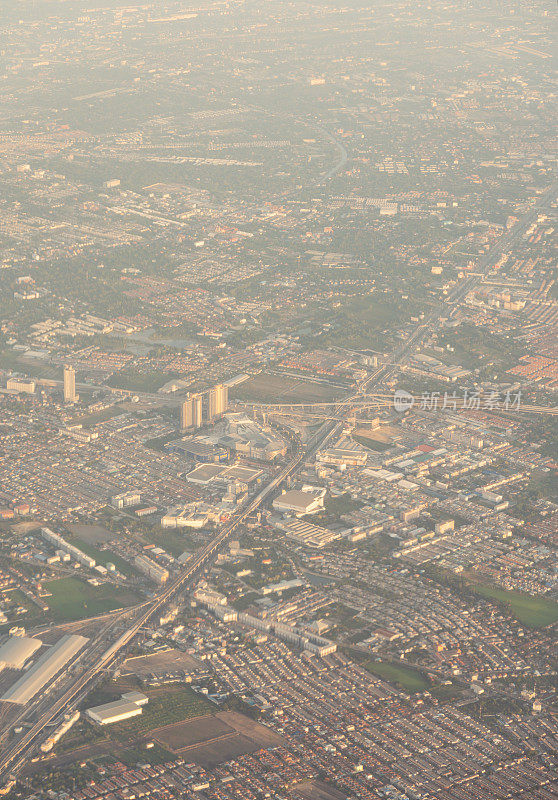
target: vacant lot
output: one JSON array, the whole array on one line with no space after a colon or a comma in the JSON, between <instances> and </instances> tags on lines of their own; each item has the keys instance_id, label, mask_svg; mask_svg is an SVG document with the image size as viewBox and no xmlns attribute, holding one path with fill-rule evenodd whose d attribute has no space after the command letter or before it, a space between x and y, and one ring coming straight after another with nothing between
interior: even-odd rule
<instances>
[{"instance_id":1,"label":"vacant lot","mask_svg":"<svg viewBox=\"0 0 558 800\"><path fill-rule=\"evenodd\" d=\"M558 620L558 602L542 597L536 597L518 592L506 590L484 584L474 584L471 588L477 593L488 599L492 599L505 606L516 619L523 624L532 628L550 625Z\"/></svg>"},{"instance_id":2,"label":"vacant lot","mask_svg":"<svg viewBox=\"0 0 558 800\"><path fill-rule=\"evenodd\" d=\"M70 577L46 582L43 587L53 596L43 598L50 608L52 617L56 620L70 621L98 615L119 608L123 608L138 602L138 597L133 592L106 584L96 587L77 578Z\"/></svg>"},{"instance_id":3,"label":"vacant lot","mask_svg":"<svg viewBox=\"0 0 558 800\"><path fill-rule=\"evenodd\" d=\"M172 725L157 731L157 740L167 747L174 751L180 751L193 745L209 742L223 737L236 734L234 729L222 720L212 716L196 719L195 723L189 722Z\"/></svg>"},{"instance_id":4,"label":"vacant lot","mask_svg":"<svg viewBox=\"0 0 558 800\"><path fill-rule=\"evenodd\" d=\"M154 393L167 382L179 377L179 373L172 372L168 372L161 370L143 373L133 369L121 371L112 375L106 382L107 386L123 389L128 391L146 393Z\"/></svg>"},{"instance_id":5,"label":"vacant lot","mask_svg":"<svg viewBox=\"0 0 558 800\"><path fill-rule=\"evenodd\" d=\"M151 543L163 548L170 554L176 558L186 551L190 552L196 549L196 539L194 538L185 531L178 529L163 529L155 528L154 530L142 533L142 538ZM203 536L203 531L195 533L201 533Z\"/></svg>"},{"instance_id":6,"label":"vacant lot","mask_svg":"<svg viewBox=\"0 0 558 800\"><path fill-rule=\"evenodd\" d=\"M189 760L208 768L245 753L251 753L263 748L281 745L283 741L281 737L263 725L236 712L221 712L214 716L208 716L191 721L168 726L156 732L155 737L164 747L184 755Z\"/></svg>"},{"instance_id":7,"label":"vacant lot","mask_svg":"<svg viewBox=\"0 0 558 800\"><path fill-rule=\"evenodd\" d=\"M101 525L97 525L78 523L67 525L71 533L77 536L83 541L93 546L97 546L112 541L117 535Z\"/></svg>"},{"instance_id":8,"label":"vacant lot","mask_svg":"<svg viewBox=\"0 0 558 800\"><path fill-rule=\"evenodd\" d=\"M158 673L167 671L170 672L181 670L190 671L201 667L203 663L189 655L178 650L170 649L166 651L150 655L133 657L126 660L123 666L123 672L135 675L141 678L147 677L150 673L154 672Z\"/></svg>"},{"instance_id":9,"label":"vacant lot","mask_svg":"<svg viewBox=\"0 0 558 800\"><path fill-rule=\"evenodd\" d=\"M239 385L231 390L231 397L248 402L261 402L272 403L291 402L295 403L310 402L327 402L343 395L345 390L322 383L318 383L286 376L262 373Z\"/></svg>"},{"instance_id":10,"label":"vacant lot","mask_svg":"<svg viewBox=\"0 0 558 800\"><path fill-rule=\"evenodd\" d=\"M283 744L284 742L281 736L266 726L240 713L239 712L220 712L217 716L235 729L239 734L243 734L259 743L261 747L268 747L277 746Z\"/></svg>"},{"instance_id":11,"label":"vacant lot","mask_svg":"<svg viewBox=\"0 0 558 800\"><path fill-rule=\"evenodd\" d=\"M346 794L342 793L335 789L320 781L313 780L297 785L293 791L293 796L302 800L345 800Z\"/></svg>"},{"instance_id":12,"label":"vacant lot","mask_svg":"<svg viewBox=\"0 0 558 800\"><path fill-rule=\"evenodd\" d=\"M242 755L255 752L262 748L250 739L241 735L235 734L232 736L197 745L190 748L182 752L189 760L202 766L206 769L210 769L224 762L237 758Z\"/></svg>"}]
</instances>

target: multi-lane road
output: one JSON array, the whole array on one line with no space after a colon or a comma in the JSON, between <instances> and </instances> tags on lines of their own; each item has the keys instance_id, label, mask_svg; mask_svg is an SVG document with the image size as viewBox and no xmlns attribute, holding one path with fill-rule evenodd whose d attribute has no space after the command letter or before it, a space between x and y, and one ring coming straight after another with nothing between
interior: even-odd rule
<instances>
[{"instance_id":1,"label":"multi-lane road","mask_svg":"<svg viewBox=\"0 0 558 800\"><path fill-rule=\"evenodd\" d=\"M189 561L182 573L152 600L141 607L141 611L129 628L112 644L106 649L106 634L94 642L85 655L89 664L79 675L71 677L69 683L58 698L46 710L41 710L39 718L27 732L0 755L0 778L8 772L15 775L25 762L27 755L41 739L41 733L60 715L77 704L87 692L99 676L116 658L152 616L165 605L174 594L192 581L203 567L211 560L223 543L243 521L259 507L268 496L276 490L286 477L293 473L310 453L308 449L298 445L295 453L292 458L255 497L250 500L220 531L216 536ZM318 436L311 449L319 446L322 439ZM26 714L20 716L31 716L32 706ZM329 434L329 430L324 430L324 439Z\"/></svg>"},{"instance_id":2,"label":"multi-lane road","mask_svg":"<svg viewBox=\"0 0 558 800\"><path fill-rule=\"evenodd\" d=\"M327 420L305 445L297 441L294 454L287 464L252 498L247 502L207 545L200 550L186 565L179 576L160 592L153 600L136 607L137 615L134 622L106 649L106 630L96 638L85 653L73 663L85 664L77 674L70 674L64 689L55 701L46 708L40 699L19 716L23 719L39 714L38 720L16 741L12 743L0 756L0 779L17 774L41 739L46 728L65 712L73 708L83 699L103 673L154 614L164 606L177 591L187 586L212 559L222 545L240 524L246 520L281 484L287 477L294 473L305 460L310 458L338 432L343 422ZM385 375L389 368L380 366L361 387L361 392ZM360 394L354 394L338 404L336 411L339 415L351 406ZM390 365L389 372L396 367Z\"/></svg>"},{"instance_id":3,"label":"multi-lane road","mask_svg":"<svg viewBox=\"0 0 558 800\"><path fill-rule=\"evenodd\" d=\"M549 208L555 197L558 184L554 183L539 199L537 203L511 231L504 235L496 247L479 261L476 272L456 285L447 297L445 305L432 311L412 332L405 342L396 350L391 361L379 367L359 386L359 390L339 403L331 418L327 419L304 447L298 441L292 458L256 495L246 503L209 543L188 562L180 575L159 593L154 599L135 608L135 621L107 648L108 632L106 628L92 643L67 674L68 679L56 700L52 703L40 699L17 718L26 719L39 715L33 725L16 741L11 743L0 756L0 778L17 774L31 753L40 741L46 728L62 714L77 705L151 617L165 605L175 593L189 585L212 559L222 545L238 526L261 505L280 485L289 476L296 472L300 465L339 432L345 416L366 397L372 388L391 378L406 358L441 322L442 317L452 313L462 299L475 287L494 264L498 257L515 243L525 232L541 210Z\"/></svg>"}]
</instances>

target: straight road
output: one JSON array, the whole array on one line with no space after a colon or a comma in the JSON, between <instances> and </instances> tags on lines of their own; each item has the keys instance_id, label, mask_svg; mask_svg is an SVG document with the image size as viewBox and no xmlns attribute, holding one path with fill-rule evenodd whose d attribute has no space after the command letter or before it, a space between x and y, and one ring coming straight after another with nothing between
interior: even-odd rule
<instances>
[{"instance_id":1,"label":"straight road","mask_svg":"<svg viewBox=\"0 0 558 800\"><path fill-rule=\"evenodd\" d=\"M260 506L273 491L306 460L310 458L342 429L344 421L327 421L319 428L305 448L299 443L292 459L186 566L185 570L151 602L147 604L142 614L109 648L101 651L97 638L92 654L91 649L84 655L95 658L81 675L75 678L48 710L43 711L35 724L15 743L0 756L0 777L5 777L8 771L15 776L25 762L28 754L37 743L45 728L60 715L77 704L88 692L93 684L154 614L163 607L174 594L191 582L210 561L224 542L242 522ZM435 326L440 324L444 306L432 311L426 319L417 326L405 342L397 349L391 362L378 368L359 386L359 391L339 403L335 410L335 416L346 414L356 402L372 388L391 378L413 348L432 332ZM543 208L549 208L556 195L558 181L542 194L534 208L479 262L477 274L467 279L454 288L446 302L455 308L467 292L471 291L493 265L496 258L516 241L529 227Z\"/></svg>"},{"instance_id":2,"label":"straight road","mask_svg":"<svg viewBox=\"0 0 558 800\"><path fill-rule=\"evenodd\" d=\"M297 469L308 453L299 445L297 451L291 461L242 509L238 513L187 565L184 571L150 603L132 625L106 650L103 641L96 640L92 653L91 647L84 655L94 659L83 673L72 681L55 702L42 712L36 723L15 743L0 756L0 777L5 777L8 770L12 774L16 774L26 761L28 752L35 746L46 727L64 712L73 707L85 696L98 677L104 672L152 616L165 605L175 592L187 585L212 558L223 543L243 521L259 507L263 502L282 482L285 478ZM28 709L21 717L28 715Z\"/></svg>"}]
</instances>

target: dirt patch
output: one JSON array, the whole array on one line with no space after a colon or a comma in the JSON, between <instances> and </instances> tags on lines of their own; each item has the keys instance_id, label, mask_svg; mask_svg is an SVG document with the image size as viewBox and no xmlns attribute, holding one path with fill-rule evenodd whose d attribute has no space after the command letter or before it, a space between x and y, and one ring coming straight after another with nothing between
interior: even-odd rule
<instances>
[{"instance_id":1,"label":"dirt patch","mask_svg":"<svg viewBox=\"0 0 558 800\"><path fill-rule=\"evenodd\" d=\"M344 800L346 795L320 781L316 781L312 780L298 785L293 791L291 796L297 800Z\"/></svg>"},{"instance_id":2,"label":"dirt patch","mask_svg":"<svg viewBox=\"0 0 558 800\"><path fill-rule=\"evenodd\" d=\"M107 543L115 540L115 534L103 527L98 525L78 524L74 524L68 525L68 529L74 534L80 537L85 543L95 546Z\"/></svg>"},{"instance_id":3,"label":"dirt patch","mask_svg":"<svg viewBox=\"0 0 558 800\"><path fill-rule=\"evenodd\" d=\"M188 672L203 667L203 663L191 656L175 649L168 649L170 650L150 655L130 658L125 661L123 667L124 672L136 675L140 678L144 678L153 673L175 672L181 670Z\"/></svg>"},{"instance_id":4,"label":"dirt patch","mask_svg":"<svg viewBox=\"0 0 558 800\"><path fill-rule=\"evenodd\" d=\"M12 525L11 530L12 534L16 536L20 536L27 535L32 532L40 529L41 524L33 521L27 521L25 522L20 522Z\"/></svg>"},{"instance_id":5,"label":"dirt patch","mask_svg":"<svg viewBox=\"0 0 558 800\"><path fill-rule=\"evenodd\" d=\"M230 737L210 743L202 745L198 745L182 752L187 759L207 769L213 768L220 764L243 755L255 752L262 748L251 740L241 735L236 734Z\"/></svg>"},{"instance_id":6,"label":"dirt patch","mask_svg":"<svg viewBox=\"0 0 558 800\"><path fill-rule=\"evenodd\" d=\"M263 373L235 387L230 391L233 398L248 402L327 402L343 395L345 389L324 383L283 375Z\"/></svg>"},{"instance_id":7,"label":"dirt patch","mask_svg":"<svg viewBox=\"0 0 558 800\"><path fill-rule=\"evenodd\" d=\"M156 738L160 743L174 751L179 751L194 745L215 740L227 735L236 734L235 730L223 721L213 716L197 718L194 722L179 723L160 729L156 734Z\"/></svg>"},{"instance_id":8,"label":"dirt patch","mask_svg":"<svg viewBox=\"0 0 558 800\"><path fill-rule=\"evenodd\" d=\"M278 734L257 722L236 712L221 712L214 716L201 717L194 720L167 726L156 731L154 738L164 747L182 755L189 760L206 768L210 768L243 754L255 752L260 749L284 744L284 740Z\"/></svg>"},{"instance_id":9,"label":"dirt patch","mask_svg":"<svg viewBox=\"0 0 558 800\"><path fill-rule=\"evenodd\" d=\"M282 745L285 743L283 738L278 734L266 726L239 713L230 711L232 712L220 712L216 716L235 729L237 733L242 734L256 741L263 747L269 747Z\"/></svg>"}]
</instances>

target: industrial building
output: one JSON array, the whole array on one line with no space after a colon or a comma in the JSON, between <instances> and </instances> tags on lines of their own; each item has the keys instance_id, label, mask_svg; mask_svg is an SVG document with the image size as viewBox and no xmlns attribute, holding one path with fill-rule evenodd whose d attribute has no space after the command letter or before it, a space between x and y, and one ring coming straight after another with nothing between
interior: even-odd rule
<instances>
[{"instance_id":1,"label":"industrial building","mask_svg":"<svg viewBox=\"0 0 558 800\"><path fill-rule=\"evenodd\" d=\"M201 529L207 524L209 518L207 504L194 502L183 506L178 506L168 510L166 514L161 518L160 523L163 528L180 528L185 527Z\"/></svg>"},{"instance_id":2,"label":"industrial building","mask_svg":"<svg viewBox=\"0 0 558 800\"><path fill-rule=\"evenodd\" d=\"M10 636L0 647L0 669L8 668L15 669L23 669L25 662L43 645L40 640L23 636Z\"/></svg>"},{"instance_id":3,"label":"industrial building","mask_svg":"<svg viewBox=\"0 0 558 800\"><path fill-rule=\"evenodd\" d=\"M166 583L169 577L169 571L144 555L137 555L134 560L134 565L143 573L160 585L162 585Z\"/></svg>"},{"instance_id":4,"label":"industrial building","mask_svg":"<svg viewBox=\"0 0 558 800\"><path fill-rule=\"evenodd\" d=\"M36 384L34 380L29 380L12 377L7 380L6 388L10 392L29 394L34 394L36 389Z\"/></svg>"},{"instance_id":5,"label":"industrial building","mask_svg":"<svg viewBox=\"0 0 558 800\"><path fill-rule=\"evenodd\" d=\"M65 635L42 656L37 661L27 672L8 689L0 699L1 701L24 705L39 693L77 654L89 640L83 636L75 635Z\"/></svg>"},{"instance_id":6,"label":"industrial building","mask_svg":"<svg viewBox=\"0 0 558 800\"><path fill-rule=\"evenodd\" d=\"M365 466L368 458L367 452L360 444L345 437L344 437L335 445L319 452L316 459L321 463L342 467L355 466Z\"/></svg>"},{"instance_id":7,"label":"industrial building","mask_svg":"<svg viewBox=\"0 0 558 800\"><path fill-rule=\"evenodd\" d=\"M343 533L339 531L333 531L326 528L317 526L307 522L298 519L278 523L277 527L285 532L288 537L292 538L308 547L319 549L341 538Z\"/></svg>"},{"instance_id":8,"label":"industrial building","mask_svg":"<svg viewBox=\"0 0 558 800\"><path fill-rule=\"evenodd\" d=\"M148 703L148 697L140 692L129 692L122 695L120 700L115 701L91 708L86 710L86 716L93 722L101 726L115 723L142 714L143 706Z\"/></svg>"},{"instance_id":9,"label":"industrial building","mask_svg":"<svg viewBox=\"0 0 558 800\"><path fill-rule=\"evenodd\" d=\"M324 507L324 497L326 493L326 489L317 489L314 487L303 487L302 490L294 490L286 491L273 500L273 508L280 513L300 516L317 512Z\"/></svg>"},{"instance_id":10,"label":"industrial building","mask_svg":"<svg viewBox=\"0 0 558 800\"><path fill-rule=\"evenodd\" d=\"M224 484L229 483L242 483L248 485L255 483L260 483L264 470L248 467L241 465L225 466L214 464L205 464L194 468L185 478L190 482L202 485L206 485L218 481Z\"/></svg>"},{"instance_id":11,"label":"industrial building","mask_svg":"<svg viewBox=\"0 0 558 800\"><path fill-rule=\"evenodd\" d=\"M229 413L224 416L225 430L215 438L215 443L237 454L264 461L271 461L287 452L287 445L285 441L277 436L270 428L263 427L243 413Z\"/></svg>"},{"instance_id":12,"label":"industrial building","mask_svg":"<svg viewBox=\"0 0 558 800\"><path fill-rule=\"evenodd\" d=\"M224 448L218 446L205 437L200 437L193 439L187 439L169 444L168 449L173 452L182 453L200 463L218 463L226 462L229 457L228 451Z\"/></svg>"}]
</instances>

